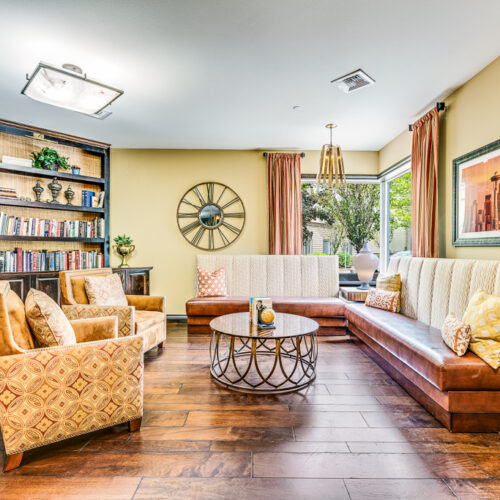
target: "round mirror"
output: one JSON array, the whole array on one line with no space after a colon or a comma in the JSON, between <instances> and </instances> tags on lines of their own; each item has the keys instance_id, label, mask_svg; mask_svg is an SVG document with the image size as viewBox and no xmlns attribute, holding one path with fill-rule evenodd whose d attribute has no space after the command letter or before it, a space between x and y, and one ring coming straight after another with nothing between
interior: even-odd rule
<instances>
[{"instance_id":1,"label":"round mirror","mask_svg":"<svg viewBox=\"0 0 500 500\"><path fill-rule=\"evenodd\" d=\"M200 222L204 227L209 228L215 228L219 226L222 222L223 214L222 209L218 205L214 204L205 204L199 211L198 217Z\"/></svg>"}]
</instances>

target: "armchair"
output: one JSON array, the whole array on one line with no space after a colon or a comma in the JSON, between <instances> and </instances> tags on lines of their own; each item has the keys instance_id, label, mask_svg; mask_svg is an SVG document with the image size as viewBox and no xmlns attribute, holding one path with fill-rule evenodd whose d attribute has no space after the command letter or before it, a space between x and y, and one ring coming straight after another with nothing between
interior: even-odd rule
<instances>
[{"instance_id":1,"label":"armchair","mask_svg":"<svg viewBox=\"0 0 500 500\"><path fill-rule=\"evenodd\" d=\"M156 346L162 348L166 337L166 312L165 297L141 296L126 295L128 306L96 305L89 304L85 288L85 276L105 276L112 273L112 268L95 269L71 271L63 271L59 272L62 298L62 309L70 320L75 319L92 318L106 316L116 316L118 320L118 333L120 337L124 336L139 335L144 339L143 350L147 351Z\"/></svg>"},{"instance_id":2,"label":"armchair","mask_svg":"<svg viewBox=\"0 0 500 500\"><path fill-rule=\"evenodd\" d=\"M17 467L21 464L24 451L128 421L131 432L139 429L143 411L143 369L142 338L138 336L118 338L117 317L105 317L70 321L78 344L35 349L29 326L26 320L24 305L20 298L11 290L8 281L0 281L0 423L7 459L4 472Z\"/></svg>"}]
</instances>

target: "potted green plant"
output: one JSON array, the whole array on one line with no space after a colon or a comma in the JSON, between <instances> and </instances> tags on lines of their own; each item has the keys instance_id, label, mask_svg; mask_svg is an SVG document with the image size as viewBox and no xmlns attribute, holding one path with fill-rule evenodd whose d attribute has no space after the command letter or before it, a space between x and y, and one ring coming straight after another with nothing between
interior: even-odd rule
<instances>
[{"instance_id":1,"label":"potted green plant","mask_svg":"<svg viewBox=\"0 0 500 500\"><path fill-rule=\"evenodd\" d=\"M67 162L68 158L59 155L56 150L47 147L40 149L40 152L31 152L32 164L34 168L53 170L56 171L60 168L66 170L70 168L70 166Z\"/></svg>"},{"instance_id":2,"label":"potted green plant","mask_svg":"<svg viewBox=\"0 0 500 500\"><path fill-rule=\"evenodd\" d=\"M132 253L135 249L135 245L132 244L133 240L129 237L124 234L118 236L114 238L114 242L116 243L113 247L118 255L120 255L122 260L121 264L119 266L120 268L129 267L126 263L126 257Z\"/></svg>"}]
</instances>

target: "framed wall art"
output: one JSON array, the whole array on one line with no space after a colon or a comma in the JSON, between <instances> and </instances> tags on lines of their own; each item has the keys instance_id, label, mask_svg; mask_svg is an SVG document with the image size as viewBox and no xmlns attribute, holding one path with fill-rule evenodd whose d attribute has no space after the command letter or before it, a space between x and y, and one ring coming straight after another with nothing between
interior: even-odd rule
<instances>
[{"instance_id":1,"label":"framed wall art","mask_svg":"<svg viewBox=\"0 0 500 500\"><path fill-rule=\"evenodd\" d=\"M500 246L500 139L487 145L453 160L453 246Z\"/></svg>"}]
</instances>

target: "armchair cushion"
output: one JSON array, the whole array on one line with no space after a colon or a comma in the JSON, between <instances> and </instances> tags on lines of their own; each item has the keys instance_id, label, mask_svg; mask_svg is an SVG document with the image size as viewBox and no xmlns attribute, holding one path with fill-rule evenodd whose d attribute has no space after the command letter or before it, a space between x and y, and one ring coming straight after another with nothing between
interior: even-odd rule
<instances>
[{"instance_id":1,"label":"armchair cushion","mask_svg":"<svg viewBox=\"0 0 500 500\"><path fill-rule=\"evenodd\" d=\"M136 333L140 333L149 328L159 324L165 323L166 319L164 314L160 312L153 311L135 310L135 323Z\"/></svg>"},{"instance_id":2,"label":"armchair cushion","mask_svg":"<svg viewBox=\"0 0 500 500\"><path fill-rule=\"evenodd\" d=\"M8 313L9 321L13 336L14 341L18 347L24 350L34 349L34 344L31 332L27 322L25 307L20 297L16 293L9 289L7 292L6 304Z\"/></svg>"},{"instance_id":3,"label":"armchair cushion","mask_svg":"<svg viewBox=\"0 0 500 500\"><path fill-rule=\"evenodd\" d=\"M128 305L127 299L124 292L122 283L119 275L115 274L110 274L106 276L87 276L84 278L85 282L85 288L89 303L93 305L101 305L124 306Z\"/></svg>"},{"instance_id":4,"label":"armchair cushion","mask_svg":"<svg viewBox=\"0 0 500 500\"><path fill-rule=\"evenodd\" d=\"M74 300L79 304L88 304L89 302L86 291L85 286L85 277L71 277L71 285L72 287Z\"/></svg>"},{"instance_id":5,"label":"armchair cushion","mask_svg":"<svg viewBox=\"0 0 500 500\"><path fill-rule=\"evenodd\" d=\"M6 453L10 455L141 417L143 412L143 394L142 389L143 373L142 338L137 336L34 350L21 354L0 357L0 376L2 380L0 391L0 422Z\"/></svg>"},{"instance_id":6,"label":"armchair cushion","mask_svg":"<svg viewBox=\"0 0 500 500\"><path fill-rule=\"evenodd\" d=\"M69 321L59 306L46 294L36 289L30 289L26 298L25 304L26 316L31 327L33 333L38 343L42 347L75 344L76 340L75 334Z\"/></svg>"},{"instance_id":7,"label":"armchair cushion","mask_svg":"<svg viewBox=\"0 0 500 500\"><path fill-rule=\"evenodd\" d=\"M71 320L90 318L99 318L107 316L116 316L118 319L118 337L134 335L135 331L135 311L134 307L128 306L109 306L87 305L63 305L62 308L66 316Z\"/></svg>"},{"instance_id":8,"label":"armchair cushion","mask_svg":"<svg viewBox=\"0 0 500 500\"><path fill-rule=\"evenodd\" d=\"M155 311L159 312L166 313L166 300L164 296L128 295L126 296L129 306L135 306L136 310Z\"/></svg>"},{"instance_id":9,"label":"armchair cushion","mask_svg":"<svg viewBox=\"0 0 500 500\"><path fill-rule=\"evenodd\" d=\"M115 316L107 316L99 318L91 318L75 320L71 320L70 322L74 330L77 342L80 343L114 338L118 338L118 318Z\"/></svg>"}]
</instances>

